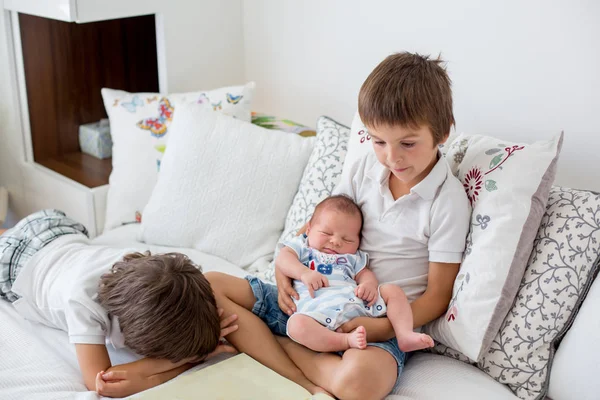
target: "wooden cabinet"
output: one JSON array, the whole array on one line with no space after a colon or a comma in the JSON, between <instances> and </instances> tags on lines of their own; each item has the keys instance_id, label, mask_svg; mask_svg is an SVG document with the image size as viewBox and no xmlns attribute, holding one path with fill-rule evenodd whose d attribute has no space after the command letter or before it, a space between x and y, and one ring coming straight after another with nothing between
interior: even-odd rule
<instances>
[{"instance_id":1,"label":"wooden cabinet","mask_svg":"<svg viewBox=\"0 0 600 400\"><path fill-rule=\"evenodd\" d=\"M100 91L105 87L135 92L159 92L155 26L155 17L151 15L80 24L71 23L19 13L20 37L26 93L33 161L91 188L107 184L111 169L111 159L100 160L80 152L78 133L80 125L95 122L107 117Z\"/></svg>"},{"instance_id":2,"label":"wooden cabinet","mask_svg":"<svg viewBox=\"0 0 600 400\"><path fill-rule=\"evenodd\" d=\"M24 190L30 207L36 210L50 207L62 210L87 227L92 237L100 233L103 227L104 207L112 165L112 159L97 159L80 151L78 134L80 125L94 122L107 117L100 90L105 87L135 92L159 92L159 83L155 15L146 15L84 23L67 22L70 2L50 1L45 4L65 5L65 16L62 20L16 12L12 14L16 74L19 82L21 116L28 163L24 169L25 185ZM50 15L59 15L55 8Z\"/></svg>"}]
</instances>

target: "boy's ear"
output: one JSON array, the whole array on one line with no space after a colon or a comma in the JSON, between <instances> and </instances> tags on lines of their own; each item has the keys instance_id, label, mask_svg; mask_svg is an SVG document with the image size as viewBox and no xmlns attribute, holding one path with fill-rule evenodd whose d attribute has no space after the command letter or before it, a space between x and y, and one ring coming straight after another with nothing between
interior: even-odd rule
<instances>
[{"instance_id":1,"label":"boy's ear","mask_svg":"<svg viewBox=\"0 0 600 400\"><path fill-rule=\"evenodd\" d=\"M438 144L439 145L445 144L448 139L450 135L450 132L447 132L442 139Z\"/></svg>"}]
</instances>

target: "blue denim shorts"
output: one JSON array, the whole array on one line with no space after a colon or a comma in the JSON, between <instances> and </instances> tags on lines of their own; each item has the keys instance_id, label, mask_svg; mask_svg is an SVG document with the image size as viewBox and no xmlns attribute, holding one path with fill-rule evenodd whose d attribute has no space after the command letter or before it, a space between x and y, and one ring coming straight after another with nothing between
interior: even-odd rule
<instances>
[{"instance_id":1,"label":"blue denim shorts","mask_svg":"<svg viewBox=\"0 0 600 400\"><path fill-rule=\"evenodd\" d=\"M266 283L255 277L251 276L246 276L256 299L252 312L264 321L274 335L287 336L286 332L287 321L289 316L280 309L278 303L278 294L277 287L272 284ZM366 345L380 348L388 352L395 360L397 364L397 379L393 389L395 392L399 385L399 378L404 367L408 355L399 349L396 339L394 338L384 342L370 343ZM338 352L341 356L344 352Z\"/></svg>"}]
</instances>

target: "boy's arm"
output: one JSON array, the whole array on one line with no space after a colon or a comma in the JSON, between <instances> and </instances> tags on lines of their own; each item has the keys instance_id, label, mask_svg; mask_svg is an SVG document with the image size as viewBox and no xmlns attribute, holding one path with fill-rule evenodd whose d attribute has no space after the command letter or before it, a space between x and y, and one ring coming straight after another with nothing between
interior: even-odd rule
<instances>
[{"instance_id":1,"label":"boy's arm","mask_svg":"<svg viewBox=\"0 0 600 400\"><path fill-rule=\"evenodd\" d=\"M147 358L143 358L133 362L113 366L105 370L105 375L112 379L113 374L108 374L114 371L116 377L116 371L126 371L135 375L139 375L141 377L148 377L168 371L172 370L191 362L193 360L185 359L177 363L162 359Z\"/></svg>"},{"instance_id":2,"label":"boy's arm","mask_svg":"<svg viewBox=\"0 0 600 400\"><path fill-rule=\"evenodd\" d=\"M162 382L161 377L171 376L178 368L185 365L188 361L184 360L176 365L166 360L151 359L147 358L132 363L113 366L111 366L111 362L105 345L95 344L75 344L76 352L79 364L85 384L88 390L95 391L105 396L116 397L124 397L152 387ZM108 376L113 383L119 380L120 384L111 386L109 390L102 392L98 385L98 374L106 376L110 372ZM126 381L118 378L120 373L126 373L128 378ZM170 373L166 375L160 375L165 373Z\"/></svg>"},{"instance_id":3,"label":"boy's arm","mask_svg":"<svg viewBox=\"0 0 600 400\"><path fill-rule=\"evenodd\" d=\"M200 362L205 361L222 353L236 354L237 350L232 346L220 343L215 349L202 360L195 357L182 360L176 363L161 359L145 358L126 364L117 365L96 376L96 391L103 396L116 397L124 397L159 385L175 377ZM237 321L237 315L234 314L223 318L223 310L219 309L221 331L220 335L221 339L238 329Z\"/></svg>"},{"instance_id":4,"label":"boy's arm","mask_svg":"<svg viewBox=\"0 0 600 400\"><path fill-rule=\"evenodd\" d=\"M96 390L95 380L97 375L99 372L108 370L111 366L111 362L105 345L97 344L75 344L76 352L78 361L82 374L87 389L92 391Z\"/></svg>"},{"instance_id":5,"label":"boy's arm","mask_svg":"<svg viewBox=\"0 0 600 400\"><path fill-rule=\"evenodd\" d=\"M445 313L452 297L453 286L460 267L460 263L446 263L430 262L429 266L428 283L425 292L410 305L413 313L413 323L414 327L420 327L436 319Z\"/></svg>"},{"instance_id":6,"label":"boy's arm","mask_svg":"<svg viewBox=\"0 0 600 400\"><path fill-rule=\"evenodd\" d=\"M131 370L112 370L110 380L102 377L107 374L98 374L95 381L97 393L103 396L110 397L124 397L132 395L162 384L174 378L193 366L195 364L185 364L176 368L152 375L140 377L139 371L135 372Z\"/></svg>"}]
</instances>

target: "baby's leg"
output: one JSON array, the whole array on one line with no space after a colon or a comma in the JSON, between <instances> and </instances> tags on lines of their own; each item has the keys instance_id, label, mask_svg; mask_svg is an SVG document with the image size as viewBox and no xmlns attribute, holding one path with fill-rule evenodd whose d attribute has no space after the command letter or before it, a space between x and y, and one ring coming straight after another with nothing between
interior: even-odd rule
<instances>
[{"instance_id":1,"label":"baby's leg","mask_svg":"<svg viewBox=\"0 0 600 400\"><path fill-rule=\"evenodd\" d=\"M427 334L419 333L413 331L413 319L411 307L402 289L392 284L385 284L380 287L381 295L387 306L387 316L391 323L394 329L400 350L407 352L414 351L426 348L432 347L434 343L431 337Z\"/></svg>"},{"instance_id":2,"label":"baby's leg","mask_svg":"<svg viewBox=\"0 0 600 400\"><path fill-rule=\"evenodd\" d=\"M299 314L295 314L288 320L288 333L291 338L301 344L314 351L321 352L329 352L344 351L350 348L365 349L367 344L366 337L366 330L362 325L350 333L339 333L332 331L307 315Z\"/></svg>"}]
</instances>

